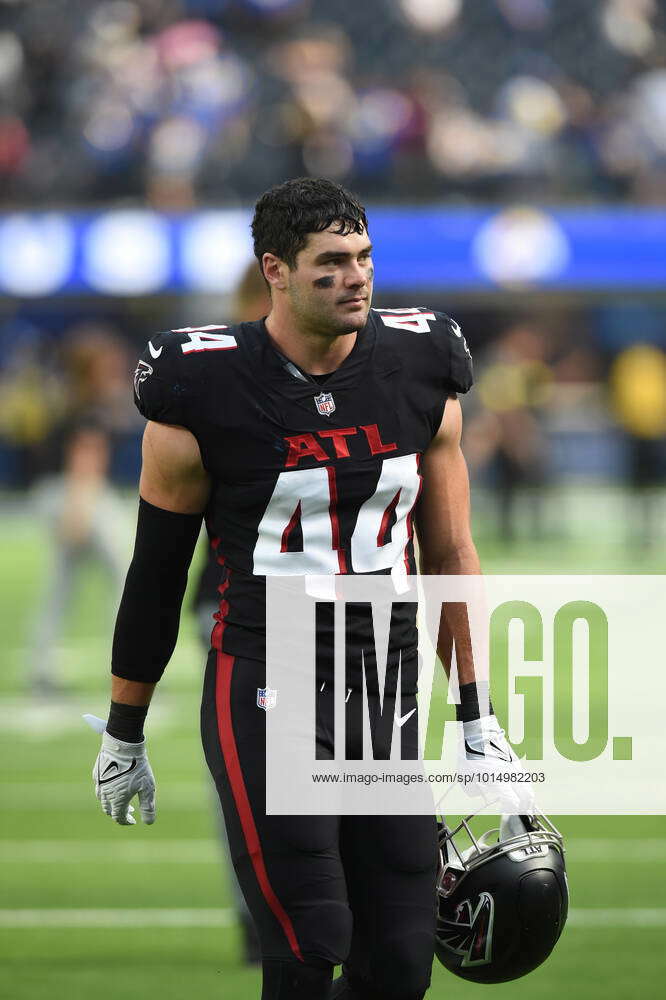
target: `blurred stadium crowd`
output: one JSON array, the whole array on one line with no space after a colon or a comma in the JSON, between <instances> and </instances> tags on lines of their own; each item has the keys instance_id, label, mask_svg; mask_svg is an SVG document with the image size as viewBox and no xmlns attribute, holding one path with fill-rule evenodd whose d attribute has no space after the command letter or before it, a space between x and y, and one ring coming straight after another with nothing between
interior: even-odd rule
<instances>
[{"instance_id":1,"label":"blurred stadium crowd","mask_svg":"<svg viewBox=\"0 0 666 1000\"><path fill-rule=\"evenodd\" d=\"M650 203L666 196L666 6L657 0L362 0L135 0L0 0L0 204L89 203L141 198L162 209L187 207L211 199L221 204L250 199L278 180L305 173L324 174L348 184L364 196L409 200L451 198L629 199Z\"/></svg>"},{"instance_id":2,"label":"blurred stadium crowd","mask_svg":"<svg viewBox=\"0 0 666 1000\"><path fill-rule=\"evenodd\" d=\"M297 174L321 174L342 181L371 203L578 202L659 204L666 196L666 4L661 0L337 0L57 0L0 0L0 210L150 205L165 212L202 206L249 205L265 187ZM426 303L457 316L475 354L478 388L467 405L466 449L475 479L496 489L499 534L509 540L514 533L515 496L570 475L650 489L666 481L666 308L662 301L603 293L569 297L449 298L444 287ZM90 295L8 300L0 308L0 488L25 488L67 469L128 484L136 481L141 424L127 389L134 359L153 329L231 319L227 303L206 296L114 298ZM394 301L381 297L384 306L414 304L421 295Z\"/></svg>"}]
</instances>

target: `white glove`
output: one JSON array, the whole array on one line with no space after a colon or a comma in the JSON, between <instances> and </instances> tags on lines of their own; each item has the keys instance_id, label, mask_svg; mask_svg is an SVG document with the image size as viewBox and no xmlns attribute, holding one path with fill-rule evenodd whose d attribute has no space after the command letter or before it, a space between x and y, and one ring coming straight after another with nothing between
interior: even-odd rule
<instances>
[{"instance_id":1,"label":"white glove","mask_svg":"<svg viewBox=\"0 0 666 1000\"><path fill-rule=\"evenodd\" d=\"M109 735L105 730L106 722L92 715L83 715L86 722L98 732L102 733L102 745L92 772L96 795L102 806L103 811L121 825L134 825L136 821L133 816L134 809L130 802L138 794L140 811L143 823L152 824L155 820L155 783L153 773L146 753L145 740L138 744L121 741Z\"/></svg>"},{"instance_id":2,"label":"white glove","mask_svg":"<svg viewBox=\"0 0 666 1000\"><path fill-rule=\"evenodd\" d=\"M488 806L497 802L502 813L521 815L526 814L531 815L534 811L534 795L531 782L525 779L521 763L513 752L506 739L504 732L494 714L463 723L463 737L459 750L458 771L471 779L463 784L470 797L480 796Z\"/></svg>"}]
</instances>

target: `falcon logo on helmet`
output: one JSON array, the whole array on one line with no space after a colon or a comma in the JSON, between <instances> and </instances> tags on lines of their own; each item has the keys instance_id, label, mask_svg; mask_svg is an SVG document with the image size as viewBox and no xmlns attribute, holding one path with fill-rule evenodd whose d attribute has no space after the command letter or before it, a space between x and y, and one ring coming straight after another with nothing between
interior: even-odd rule
<instances>
[{"instance_id":1,"label":"falcon logo on helmet","mask_svg":"<svg viewBox=\"0 0 666 1000\"><path fill-rule=\"evenodd\" d=\"M492 952L492 939L494 912L494 902L491 894L483 890L478 899L474 909L469 899L463 900L456 908L454 920L441 919L438 924L438 938L441 946L463 957L462 967L488 964L491 960Z\"/></svg>"}]
</instances>

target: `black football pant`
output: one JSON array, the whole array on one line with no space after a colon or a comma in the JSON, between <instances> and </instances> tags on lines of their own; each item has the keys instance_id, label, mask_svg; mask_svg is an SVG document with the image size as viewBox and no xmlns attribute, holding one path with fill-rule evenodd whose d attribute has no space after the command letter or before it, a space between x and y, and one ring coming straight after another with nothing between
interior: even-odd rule
<instances>
[{"instance_id":1,"label":"black football pant","mask_svg":"<svg viewBox=\"0 0 666 1000\"><path fill-rule=\"evenodd\" d=\"M263 959L263 1000L327 1000L331 995L352 1000L421 1000L429 985L434 950L437 843L435 818L428 816L267 816L265 809L266 712L257 706L257 688L265 688L265 664L212 650L208 658L202 704L202 738L207 762L220 795L234 867L260 937ZM332 967L344 963L346 987L339 983L331 994Z\"/></svg>"}]
</instances>

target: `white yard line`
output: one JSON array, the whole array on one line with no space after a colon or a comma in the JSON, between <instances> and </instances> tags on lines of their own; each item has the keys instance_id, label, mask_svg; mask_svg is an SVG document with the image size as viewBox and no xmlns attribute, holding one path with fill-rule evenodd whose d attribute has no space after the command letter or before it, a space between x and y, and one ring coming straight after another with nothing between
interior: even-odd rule
<instances>
[{"instance_id":1,"label":"white yard line","mask_svg":"<svg viewBox=\"0 0 666 1000\"><path fill-rule=\"evenodd\" d=\"M132 842L118 838L113 840L0 840L0 863L18 864L25 863L90 863L118 862L144 865L148 863L171 864L208 864L218 862L222 856L222 848L218 841L210 839L172 840L138 840Z\"/></svg>"},{"instance_id":2,"label":"white yard line","mask_svg":"<svg viewBox=\"0 0 666 1000\"><path fill-rule=\"evenodd\" d=\"M577 928L661 928L666 927L666 908L591 908L583 909L575 908L569 911L568 924Z\"/></svg>"},{"instance_id":3,"label":"white yard line","mask_svg":"<svg viewBox=\"0 0 666 1000\"><path fill-rule=\"evenodd\" d=\"M35 695L11 694L0 695L0 730L3 734L18 733L22 741L40 743L71 734L92 740L90 747L95 745L95 736L82 720L82 714L88 712L100 714L108 703L108 695L78 693L66 696L42 698ZM177 680L170 680L170 689L151 710L151 731L160 735L183 730L183 701L191 714L189 734L192 739L198 738L196 723L200 698L198 691L200 672L193 673L193 664L203 664L205 659L193 643L185 642L179 649L179 661L184 668L180 676L174 671ZM105 660L107 654L98 655L98 643L82 640L72 647L58 648L59 661L67 665L64 681L73 685L78 676L89 676L92 663ZM27 662L27 650L24 656L2 649L5 654Z\"/></svg>"},{"instance_id":4,"label":"white yard line","mask_svg":"<svg viewBox=\"0 0 666 1000\"><path fill-rule=\"evenodd\" d=\"M0 928L112 928L163 927L229 927L237 921L233 909L34 909L0 910Z\"/></svg>"},{"instance_id":5,"label":"white yard line","mask_svg":"<svg viewBox=\"0 0 666 1000\"><path fill-rule=\"evenodd\" d=\"M118 929L144 927L192 927L199 928L227 927L235 924L236 918L233 909L1 909L0 911L0 927L7 929L66 928L114 928ZM662 928L666 926L666 908L618 908L610 909L598 908L579 909L570 910L568 922L571 927L593 929L616 928Z\"/></svg>"},{"instance_id":6,"label":"white yard line","mask_svg":"<svg viewBox=\"0 0 666 1000\"><path fill-rule=\"evenodd\" d=\"M217 863L221 856L221 844L215 839L170 840L146 839L128 839L135 836L134 830L126 833L119 831L115 839L62 840L46 839L18 840L0 840L0 864L42 863L73 864L81 862L101 863L113 861L131 864L206 864ZM567 841L567 861L571 863L593 864L622 863L657 863L666 861L666 839L604 839L582 838Z\"/></svg>"},{"instance_id":7,"label":"white yard line","mask_svg":"<svg viewBox=\"0 0 666 1000\"><path fill-rule=\"evenodd\" d=\"M615 862L648 863L666 861L666 838L642 838L638 835L635 839L611 838L565 838L566 857L568 861L589 864Z\"/></svg>"},{"instance_id":8,"label":"white yard line","mask_svg":"<svg viewBox=\"0 0 666 1000\"><path fill-rule=\"evenodd\" d=\"M14 782L0 783L0 800L5 811L42 811L46 808L96 808L92 780L88 781L87 768L80 781L66 782ZM211 782L206 781L202 766L201 779L188 782L171 782L161 793L158 788L158 811L161 805L165 810L182 811L211 804L216 800Z\"/></svg>"}]
</instances>

